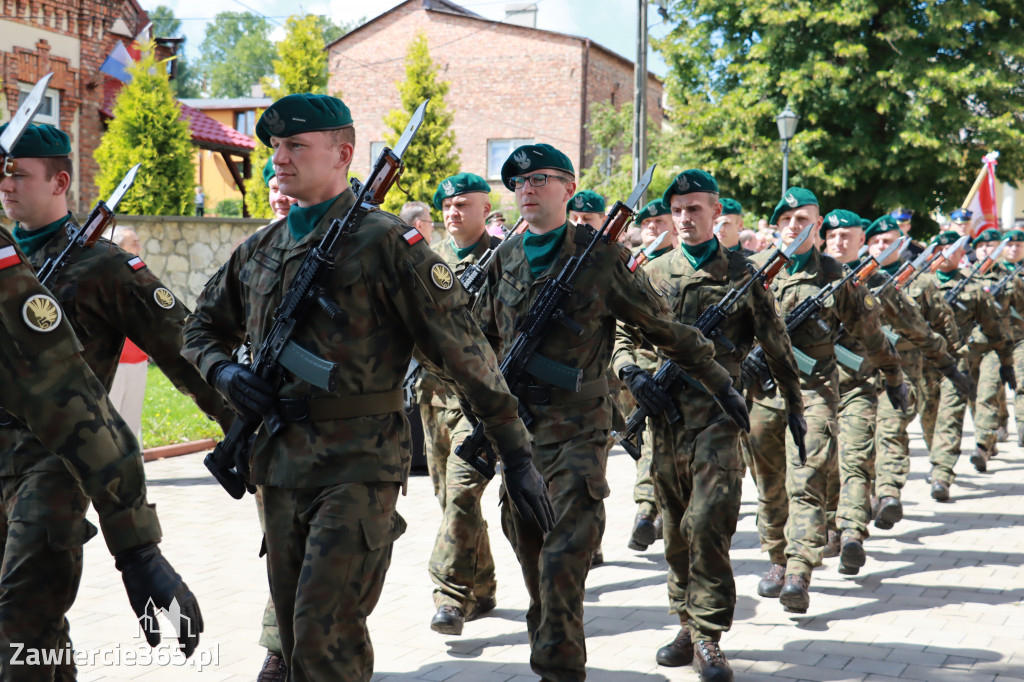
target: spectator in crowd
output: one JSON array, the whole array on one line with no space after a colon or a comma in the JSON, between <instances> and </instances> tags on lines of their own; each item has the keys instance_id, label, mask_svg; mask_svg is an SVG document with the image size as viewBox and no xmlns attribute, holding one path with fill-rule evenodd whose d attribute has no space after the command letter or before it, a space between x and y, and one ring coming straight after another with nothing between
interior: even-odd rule
<instances>
[{"instance_id":1,"label":"spectator in crowd","mask_svg":"<svg viewBox=\"0 0 1024 682\"><path fill-rule=\"evenodd\" d=\"M496 210L490 212L486 218L486 231L491 236L503 239L505 235L505 230L510 229L502 212Z\"/></svg>"},{"instance_id":2,"label":"spectator in crowd","mask_svg":"<svg viewBox=\"0 0 1024 682\"><path fill-rule=\"evenodd\" d=\"M433 222L429 207L426 203L417 201L411 201L404 204L399 213L399 217L402 222L414 228L430 243L434 238Z\"/></svg>"},{"instance_id":3,"label":"spectator in crowd","mask_svg":"<svg viewBox=\"0 0 1024 682\"><path fill-rule=\"evenodd\" d=\"M758 235L755 231L749 229L745 229L739 232L739 243L742 249L752 252L758 252L763 249L763 245L762 245Z\"/></svg>"},{"instance_id":4,"label":"spectator in crowd","mask_svg":"<svg viewBox=\"0 0 1024 682\"><path fill-rule=\"evenodd\" d=\"M195 195L194 199L196 215L198 217L204 216L205 196L202 186L195 186Z\"/></svg>"}]
</instances>

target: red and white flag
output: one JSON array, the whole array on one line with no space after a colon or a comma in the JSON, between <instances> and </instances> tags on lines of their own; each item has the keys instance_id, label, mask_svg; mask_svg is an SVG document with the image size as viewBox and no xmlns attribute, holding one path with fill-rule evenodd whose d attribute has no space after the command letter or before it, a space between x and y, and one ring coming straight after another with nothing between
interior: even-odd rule
<instances>
[{"instance_id":1,"label":"red and white flag","mask_svg":"<svg viewBox=\"0 0 1024 682\"><path fill-rule=\"evenodd\" d=\"M999 225L996 212L996 182L995 169L1000 152L996 151L988 154L983 158L983 166L962 207L971 211L973 217L972 238L989 228L998 229Z\"/></svg>"}]
</instances>

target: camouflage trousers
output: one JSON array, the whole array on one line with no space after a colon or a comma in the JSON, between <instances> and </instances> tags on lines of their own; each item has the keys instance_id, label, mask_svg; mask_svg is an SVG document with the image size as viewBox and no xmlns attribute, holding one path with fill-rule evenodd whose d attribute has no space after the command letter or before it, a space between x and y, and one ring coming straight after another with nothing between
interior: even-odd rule
<instances>
[{"instance_id":1,"label":"camouflage trousers","mask_svg":"<svg viewBox=\"0 0 1024 682\"><path fill-rule=\"evenodd\" d=\"M473 429L459 410L421 405L421 414L425 433L424 444L429 473L443 514L427 571L436 587L433 593L435 607L446 605L459 607L468 616L478 600L496 596L495 566L490 546L487 525L482 515L481 500L488 482L453 452Z\"/></svg>"},{"instance_id":2,"label":"camouflage trousers","mask_svg":"<svg viewBox=\"0 0 1024 682\"><path fill-rule=\"evenodd\" d=\"M749 456L753 475L758 487L758 513L757 522L762 550L768 553L771 563L787 565L786 573L800 575L809 579L813 567L820 565L828 527L826 507L829 493L829 478L837 467L837 401L826 385L819 391L803 391L808 432L805 438L807 462L801 466L796 447L788 430L787 414L785 408L779 409L755 402L750 412L751 424Z\"/></svg>"},{"instance_id":3,"label":"camouflage trousers","mask_svg":"<svg viewBox=\"0 0 1024 682\"><path fill-rule=\"evenodd\" d=\"M474 612L477 601L495 598L496 590L495 566L489 542L488 527L482 513L481 499L489 481L454 453L455 449L474 430L469 421L462 416L451 434L450 452L445 469L445 493L438 497L443 500L443 515L429 563L429 573L436 586L433 594L435 607L447 605L460 607L467 616Z\"/></svg>"},{"instance_id":4,"label":"camouflage trousers","mask_svg":"<svg viewBox=\"0 0 1024 682\"><path fill-rule=\"evenodd\" d=\"M262 629L259 644L271 653L281 656L282 650L280 636L272 596L268 596L262 620ZM261 532L265 533L264 509L262 489L258 487L255 496Z\"/></svg>"},{"instance_id":5,"label":"camouflage trousers","mask_svg":"<svg viewBox=\"0 0 1024 682\"><path fill-rule=\"evenodd\" d=\"M527 525L514 513L503 494L502 526L519 560L530 600L526 618L531 648L530 664L533 671L549 682L579 682L585 679L586 650L583 623L583 602L586 578L594 549L598 546L605 524L604 499L610 494L605 474L608 431L598 430L582 434L571 440L535 447L534 462L546 481L554 511L555 525L546 537L542 538L535 524Z\"/></svg>"},{"instance_id":6,"label":"camouflage trousers","mask_svg":"<svg viewBox=\"0 0 1024 682\"><path fill-rule=\"evenodd\" d=\"M24 648L59 652L70 647L69 625L65 616L75 600L83 568L83 545L97 530L84 518L90 502L77 482L54 455L48 455L62 471L38 471L0 478L0 641L0 680L17 682L71 681L76 679L76 668L73 661L67 660L58 665L11 665L12 658L18 654L12 643L22 644ZM20 660L24 663L27 654L22 650Z\"/></svg>"},{"instance_id":7,"label":"camouflage trousers","mask_svg":"<svg viewBox=\"0 0 1024 682\"><path fill-rule=\"evenodd\" d=\"M398 482L344 483L325 487L292 489L263 485L268 571L277 616L284 659L289 668L291 682L313 681L368 682L372 676L374 657L366 622L381 595L395 540L404 532L407 525L395 509L401 486Z\"/></svg>"},{"instance_id":8,"label":"camouflage trousers","mask_svg":"<svg viewBox=\"0 0 1024 682\"><path fill-rule=\"evenodd\" d=\"M871 483L874 472L877 413L880 402L873 379L869 378L848 386L843 384L838 413L839 435L838 443L839 451L838 468L840 484L840 496L837 513L839 529L857 531L862 537L867 538L871 512Z\"/></svg>"},{"instance_id":9,"label":"camouflage trousers","mask_svg":"<svg viewBox=\"0 0 1024 682\"><path fill-rule=\"evenodd\" d=\"M933 368L929 367L924 370L924 395L921 404L921 423L926 443L929 448L933 479L952 484L955 477L954 469L961 450L962 431L968 400L957 392L951 382ZM961 372L970 373L968 361L961 359L958 364L958 368Z\"/></svg>"},{"instance_id":10,"label":"camouflage trousers","mask_svg":"<svg viewBox=\"0 0 1024 682\"><path fill-rule=\"evenodd\" d=\"M899 499L910 469L910 457L908 429L917 414L919 399L924 393L922 378L922 357L919 351L913 348L900 351L901 363L910 393L910 404L906 413L902 413L893 406L886 396L879 396L876 418L875 441L874 493L877 498L892 497Z\"/></svg>"},{"instance_id":11,"label":"camouflage trousers","mask_svg":"<svg viewBox=\"0 0 1024 682\"><path fill-rule=\"evenodd\" d=\"M723 417L698 428L685 428L686 414L682 420L674 424L660 418L650 420L654 448L653 475L664 523L665 556L669 566L667 585L670 612L678 614L682 625L688 628L693 640L719 641L721 633L731 628L736 602L736 592L729 552L740 510L743 463L740 452L739 429L731 420Z\"/></svg>"},{"instance_id":12,"label":"camouflage trousers","mask_svg":"<svg viewBox=\"0 0 1024 682\"><path fill-rule=\"evenodd\" d=\"M976 381L976 396L971 406L975 435L975 443L990 453L996 448L996 431L999 425L999 408L1001 394L1005 398L1004 385L999 375L1000 361L995 351L989 351L979 356L971 356L969 366L972 372L971 378Z\"/></svg>"}]
</instances>

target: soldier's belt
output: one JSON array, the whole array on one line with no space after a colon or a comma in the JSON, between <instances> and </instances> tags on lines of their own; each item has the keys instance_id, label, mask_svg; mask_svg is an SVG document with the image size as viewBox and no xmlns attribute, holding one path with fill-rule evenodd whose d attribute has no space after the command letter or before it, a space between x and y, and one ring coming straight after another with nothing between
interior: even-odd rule
<instances>
[{"instance_id":1,"label":"soldier's belt","mask_svg":"<svg viewBox=\"0 0 1024 682\"><path fill-rule=\"evenodd\" d=\"M551 386L532 385L522 383L515 386L512 391L522 402L533 405L566 404L581 402L594 399L609 394L609 385L606 377L602 377L593 381L582 384L579 393Z\"/></svg>"},{"instance_id":2,"label":"soldier's belt","mask_svg":"<svg viewBox=\"0 0 1024 682\"><path fill-rule=\"evenodd\" d=\"M309 421L321 421L346 419L398 412L403 410L403 395L400 388L391 391L362 395L313 399L280 399L277 404L282 420L289 423Z\"/></svg>"}]
</instances>

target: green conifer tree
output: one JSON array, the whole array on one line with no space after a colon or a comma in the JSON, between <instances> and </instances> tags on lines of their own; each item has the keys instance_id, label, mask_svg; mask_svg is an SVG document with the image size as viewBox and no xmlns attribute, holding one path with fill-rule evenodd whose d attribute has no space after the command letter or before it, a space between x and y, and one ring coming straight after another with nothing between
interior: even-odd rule
<instances>
[{"instance_id":1,"label":"green conifer tree","mask_svg":"<svg viewBox=\"0 0 1024 682\"><path fill-rule=\"evenodd\" d=\"M322 18L316 15L291 15L286 21L286 35L277 45L277 58L273 60L275 79L264 78L262 82L264 93L269 97L276 99L290 94L307 92L317 94L325 94L327 83L327 55L325 49L323 22Z\"/></svg>"},{"instance_id":2,"label":"green conifer tree","mask_svg":"<svg viewBox=\"0 0 1024 682\"><path fill-rule=\"evenodd\" d=\"M406 80L398 85L403 108L390 111L383 120L392 131L384 136L388 145L394 146L415 110L426 98L430 99L422 126L403 157L405 168L399 184L409 195L396 188L390 191L383 205L383 209L397 214L404 203L410 200L422 201L430 205L437 186L443 179L458 172L460 167L458 151L455 146L455 134L451 128L454 116L443 100L449 89L449 82L437 80L437 68L429 54L426 36L421 32L416 35L409 45L406 57Z\"/></svg>"},{"instance_id":3,"label":"green conifer tree","mask_svg":"<svg viewBox=\"0 0 1024 682\"><path fill-rule=\"evenodd\" d=\"M119 213L143 215L185 215L192 202L195 172L193 164L194 151L188 126L181 116L181 111L168 82L165 68L157 65L152 42L143 46L141 59L128 69L133 79L123 86L117 96L113 110L114 117L94 154L100 169L96 182L101 196L105 198L114 190L130 167L137 163L142 164L134 185L117 208Z\"/></svg>"}]
</instances>

